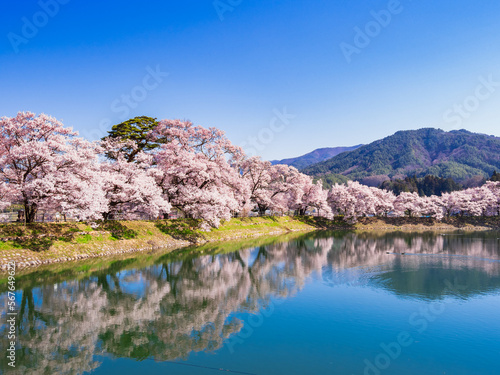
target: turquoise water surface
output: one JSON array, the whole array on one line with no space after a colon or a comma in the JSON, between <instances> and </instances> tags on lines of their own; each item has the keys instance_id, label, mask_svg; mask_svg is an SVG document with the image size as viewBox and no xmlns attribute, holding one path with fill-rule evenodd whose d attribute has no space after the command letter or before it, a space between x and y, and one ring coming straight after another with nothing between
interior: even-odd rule
<instances>
[{"instance_id":1,"label":"turquoise water surface","mask_svg":"<svg viewBox=\"0 0 500 375\"><path fill-rule=\"evenodd\" d=\"M151 261L120 260L93 270L91 266L80 267L81 271L68 274L47 270L18 278L16 335L16 369L11 369L4 354L0 360L0 372L18 374L257 374L429 374L500 374L500 234L495 232L438 234L389 233L385 234L320 232L292 238L287 237L241 245L241 250L222 246L216 249L192 250L150 257ZM3 353L7 351L6 292L0 298L2 318L0 345Z\"/></svg>"}]
</instances>

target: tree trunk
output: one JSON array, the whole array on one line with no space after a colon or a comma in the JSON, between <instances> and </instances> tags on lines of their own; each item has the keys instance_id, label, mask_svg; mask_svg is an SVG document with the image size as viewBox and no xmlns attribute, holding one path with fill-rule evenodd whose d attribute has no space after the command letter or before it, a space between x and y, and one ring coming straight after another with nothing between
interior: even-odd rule
<instances>
[{"instance_id":1,"label":"tree trunk","mask_svg":"<svg viewBox=\"0 0 500 375\"><path fill-rule=\"evenodd\" d=\"M264 216L266 211L267 207L260 205L258 205L258 208L259 216Z\"/></svg>"},{"instance_id":2,"label":"tree trunk","mask_svg":"<svg viewBox=\"0 0 500 375\"><path fill-rule=\"evenodd\" d=\"M33 203L31 205L27 203L24 204L25 212L25 217L26 223L34 223L36 218L37 209L37 205Z\"/></svg>"}]
</instances>

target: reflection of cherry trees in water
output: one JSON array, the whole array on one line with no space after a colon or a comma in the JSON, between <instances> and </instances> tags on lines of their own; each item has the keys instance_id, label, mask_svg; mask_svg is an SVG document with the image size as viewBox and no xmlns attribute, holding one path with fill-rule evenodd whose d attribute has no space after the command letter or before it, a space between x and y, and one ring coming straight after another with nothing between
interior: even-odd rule
<instances>
[{"instance_id":1,"label":"reflection of cherry trees in water","mask_svg":"<svg viewBox=\"0 0 500 375\"><path fill-rule=\"evenodd\" d=\"M317 240L319 246L331 249L328 255L328 263L330 267L324 274L324 281L331 285L345 284L350 285L375 285L392 291L397 294L430 298L439 298L447 294L454 294L458 291L449 290L449 283L459 286L459 294L464 297L500 288L500 242L496 233L466 234L440 234L426 233L417 235L409 233L390 233L383 236L369 233L356 234L348 233L340 241L331 237Z\"/></svg>"},{"instance_id":2,"label":"reflection of cherry trees in water","mask_svg":"<svg viewBox=\"0 0 500 375\"><path fill-rule=\"evenodd\" d=\"M231 316L235 312L256 312L273 297L287 297L296 292L315 269L320 269L326 259L326 252L321 249L308 250L289 242L217 256L206 256L152 266L144 269L98 275L83 281L71 281L22 291L17 330L18 340L22 347L17 354L17 368L10 373L54 374L78 374L90 371L100 365L93 356L107 354L138 359L170 360L188 357L190 352L218 350L223 344L225 339L241 330L243 322ZM2 363L1 368L6 368L6 363Z\"/></svg>"},{"instance_id":3,"label":"reflection of cherry trees in water","mask_svg":"<svg viewBox=\"0 0 500 375\"><path fill-rule=\"evenodd\" d=\"M126 270L96 275L82 281L68 281L53 285L23 290L18 305L19 310L17 327L18 341L22 346L17 355L17 368L10 373L19 374L79 374L91 371L100 365L94 355L108 355L142 360L148 358L162 361L186 358L193 352L218 350L228 338L242 331L243 323L233 316L235 312L257 312L269 304L272 298L286 298L299 291L315 272L328 283L366 283L373 279L382 286L397 293L413 293L426 290L425 285L430 263L411 261L417 256L401 256L394 253L447 255L436 260L441 267L459 274L462 282L478 290L485 287L485 274L498 289L499 262L485 262L482 258L499 259L498 244L495 239L485 236L475 239L463 236L392 234L381 236L348 233L334 236L317 234L304 236L297 240L260 247L222 255L210 255L170 261L138 270ZM465 265L473 269L476 273L459 273ZM401 272L393 272L399 267L404 267L407 272L401 281ZM466 261L448 255L469 255ZM8 368L3 357L0 369ZM1 297L0 304L6 304L6 298ZM3 341L7 335L0 331ZM426 292L439 294L439 290Z\"/></svg>"},{"instance_id":4,"label":"reflection of cherry trees in water","mask_svg":"<svg viewBox=\"0 0 500 375\"><path fill-rule=\"evenodd\" d=\"M452 268L458 265L453 262L466 256L471 265L493 272L498 272L498 262L484 262L485 257L492 260L500 260L499 241L496 234L486 235L437 234L430 233L417 235L409 233L395 233L379 236L368 233L357 234L349 233L339 241L332 238L318 239L318 246L331 248L328 257L328 263L338 269L342 269L361 266L366 267L375 267L385 263L393 264L392 260L403 260L412 258L394 257L387 257L388 253L392 255L413 255L422 257L427 256L434 259L446 259L447 263L443 263L444 267Z\"/></svg>"},{"instance_id":5,"label":"reflection of cherry trees in water","mask_svg":"<svg viewBox=\"0 0 500 375\"><path fill-rule=\"evenodd\" d=\"M95 287L95 283L88 283L85 291L82 284L75 282L68 282L63 287L45 286L40 288L23 290L21 295L16 327L17 342L22 344L22 348L16 353L16 368L8 372L15 374L54 374L58 373L69 374L75 374L90 371L100 365L92 359L97 345L94 334L94 330L99 321L99 309L105 305L105 296L100 293L100 289ZM1 368L6 370L7 364L2 361ZM5 338L4 331L1 338Z\"/></svg>"}]
</instances>

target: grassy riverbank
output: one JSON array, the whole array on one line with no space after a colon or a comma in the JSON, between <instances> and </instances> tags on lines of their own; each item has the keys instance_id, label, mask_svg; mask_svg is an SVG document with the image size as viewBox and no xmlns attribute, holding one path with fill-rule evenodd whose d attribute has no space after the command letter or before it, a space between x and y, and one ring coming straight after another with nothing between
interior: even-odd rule
<instances>
[{"instance_id":1,"label":"grassy riverbank","mask_svg":"<svg viewBox=\"0 0 500 375\"><path fill-rule=\"evenodd\" d=\"M208 232L199 230L197 221L188 219L153 221L115 221L105 222L93 227L84 223L38 223L29 225L7 224L0 226L0 265L4 266L9 262L15 261L19 268L105 256L160 249L176 249L195 244L242 239L259 236L270 236L299 231L309 231L317 229L314 225L289 217L271 217L269 218L249 218L233 219Z\"/></svg>"},{"instance_id":2,"label":"grassy riverbank","mask_svg":"<svg viewBox=\"0 0 500 375\"><path fill-rule=\"evenodd\" d=\"M428 218L364 218L355 224L348 224L341 220L332 221L320 218L306 217L295 218L289 217L234 218L209 232L199 231L197 221L188 219L153 221L115 221L102 223L93 227L85 223L38 223L26 226L15 224L0 225L0 266L4 267L14 260L19 268L108 256L148 251L157 249L172 250L194 245L224 241L239 240L261 236L269 237L292 232L303 232L321 229L372 231L387 231L391 230L418 231L488 230L500 228L500 218L452 218L441 222Z\"/></svg>"}]
</instances>

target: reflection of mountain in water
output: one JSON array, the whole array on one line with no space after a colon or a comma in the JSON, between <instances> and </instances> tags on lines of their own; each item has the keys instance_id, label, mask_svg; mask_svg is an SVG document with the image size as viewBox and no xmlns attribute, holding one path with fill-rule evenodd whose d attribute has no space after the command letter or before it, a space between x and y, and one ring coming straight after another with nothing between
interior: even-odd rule
<instances>
[{"instance_id":1,"label":"reflection of mountain in water","mask_svg":"<svg viewBox=\"0 0 500 375\"><path fill-rule=\"evenodd\" d=\"M242 322L231 316L235 312L255 312L275 297L287 298L301 289L311 275L316 272L329 284L347 283L377 286L401 295L437 298L448 293L443 282L447 279L465 288L458 291L462 298L500 288L500 261L487 262L484 258L499 260L497 236L485 234L466 236L443 236L428 234L390 234L379 236L364 234L334 234L320 233L306 235L297 240L220 255L211 255L171 261L136 270L118 271L107 274L97 274L85 280L63 282L56 285L25 289L22 294L16 329L22 347L18 352L15 374L84 373L100 366L93 356L105 354L142 360L148 358L162 361L188 357L191 352L218 350L227 338L241 330ZM3 325L0 334L4 340L7 336ZM0 369L8 368L2 356ZM401 252L426 255L394 255ZM1 295L0 304L5 304L7 299ZM3 350L7 342L1 341Z\"/></svg>"},{"instance_id":2,"label":"reflection of mountain in water","mask_svg":"<svg viewBox=\"0 0 500 375\"><path fill-rule=\"evenodd\" d=\"M471 268L464 262L460 268L460 262L456 262L453 268L443 268L435 267L434 263L430 268L423 265L414 269L402 272L398 270L382 273L374 277L373 282L384 287L386 289L403 296L413 296L421 298L432 299L440 298L445 295L452 295L464 298L493 291L500 287L500 278L498 275L494 276L478 269Z\"/></svg>"}]
</instances>

